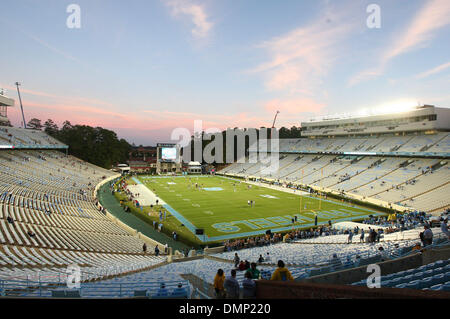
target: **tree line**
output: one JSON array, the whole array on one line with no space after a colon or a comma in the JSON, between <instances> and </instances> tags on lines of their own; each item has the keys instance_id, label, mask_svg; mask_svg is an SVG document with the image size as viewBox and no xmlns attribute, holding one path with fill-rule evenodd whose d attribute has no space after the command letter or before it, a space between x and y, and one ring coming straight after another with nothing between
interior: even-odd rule
<instances>
[{"instance_id":1,"label":"tree line","mask_svg":"<svg viewBox=\"0 0 450 319\"><path fill-rule=\"evenodd\" d=\"M196 161L200 159L195 157L195 140L201 140L202 153L203 155L206 147L215 141L216 137L220 137L223 140L221 153L224 155L221 163L227 163L227 129L218 134L216 133L209 134L202 132L196 136L191 136L190 147L190 154L188 155L189 159L186 159L185 154L182 160L187 161L189 160ZM278 131L278 139L297 138L301 138L301 127L292 126L291 128L282 127ZM240 132L244 134L244 146L245 154L247 157L250 146L250 139L248 135L245 135L246 129L234 128L234 132ZM271 140L271 133L270 128L261 127L261 128L255 130L257 140L259 140L260 136L264 136ZM233 143L233 160L238 161L238 138L234 135L234 141L228 141ZM211 155L215 156L216 152L215 144L214 146L210 146L211 151ZM200 162L204 162L203 156ZM265 132L265 135L260 135Z\"/></svg>"},{"instance_id":2,"label":"tree line","mask_svg":"<svg viewBox=\"0 0 450 319\"><path fill-rule=\"evenodd\" d=\"M28 122L27 127L31 129L43 130L49 135L69 146L69 154L88 162L104 168L109 169L118 164L127 162L131 149L131 145L124 139L119 139L116 133L110 130L99 127L93 127L85 125L73 125L67 120L63 123L60 129L53 120L49 119L43 124L39 119L33 118Z\"/></svg>"}]
</instances>

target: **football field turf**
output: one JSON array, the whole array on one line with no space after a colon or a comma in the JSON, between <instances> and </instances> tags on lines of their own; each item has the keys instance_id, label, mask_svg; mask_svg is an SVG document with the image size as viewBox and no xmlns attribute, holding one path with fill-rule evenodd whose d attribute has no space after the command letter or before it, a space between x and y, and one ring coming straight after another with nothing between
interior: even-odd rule
<instances>
[{"instance_id":1,"label":"football field turf","mask_svg":"<svg viewBox=\"0 0 450 319\"><path fill-rule=\"evenodd\" d=\"M269 229L273 232L309 228L314 226L315 213L318 217L318 225L325 224L330 220L334 223L341 221L361 220L370 215L384 215L386 214L372 209L341 202L333 199L323 199L306 194L302 195L285 192L266 187L248 184L243 181L217 176L189 176L163 177L141 176L133 180L143 184L165 202L164 206L170 214L194 234L196 229L204 229L204 235L195 235L201 242L215 242L240 237L252 236L263 234ZM250 200L254 201L254 206L247 205ZM292 219L297 217L297 222L292 223Z\"/></svg>"}]
</instances>

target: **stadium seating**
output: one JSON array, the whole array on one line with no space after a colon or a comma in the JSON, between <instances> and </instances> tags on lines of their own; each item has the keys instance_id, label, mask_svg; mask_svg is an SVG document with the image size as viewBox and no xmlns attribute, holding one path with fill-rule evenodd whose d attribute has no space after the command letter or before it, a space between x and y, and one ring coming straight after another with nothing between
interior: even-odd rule
<instances>
[{"instance_id":1,"label":"stadium seating","mask_svg":"<svg viewBox=\"0 0 450 319\"><path fill-rule=\"evenodd\" d=\"M414 269L410 269L388 275L381 276L381 287L417 289L428 290L426 289L437 290L450 291L450 259L445 260L440 260ZM367 284L365 279L351 285L364 286Z\"/></svg>"},{"instance_id":2,"label":"stadium seating","mask_svg":"<svg viewBox=\"0 0 450 319\"><path fill-rule=\"evenodd\" d=\"M0 127L0 144L4 145L8 145L16 147L37 148L66 148L67 146L60 142L43 132L39 130L26 129L10 127Z\"/></svg>"},{"instance_id":3,"label":"stadium seating","mask_svg":"<svg viewBox=\"0 0 450 319\"><path fill-rule=\"evenodd\" d=\"M443 196L449 191L450 174L449 165L444 158L427 158L418 156L422 151L435 156L446 156L450 150L450 138L448 133L443 132L432 135L417 135L399 136L340 138L317 138L281 139L279 143L280 158L278 168L274 173L263 170L265 166L261 163L248 163L248 159L242 163L233 163L217 173L243 177L263 178L281 183L302 184L325 188L356 195L406 207L410 207L419 211L439 212L450 206L448 196ZM374 155L345 155L344 152L373 152ZM376 156L377 152L389 156ZM404 157L394 157L400 153ZM338 152L330 156L329 152Z\"/></svg>"},{"instance_id":4,"label":"stadium seating","mask_svg":"<svg viewBox=\"0 0 450 319\"><path fill-rule=\"evenodd\" d=\"M167 257L143 256L142 251L143 242L118 226L100 211L94 199L94 187L104 179L116 175L113 172L100 168L54 150L8 150L0 153L0 164L2 168L0 172L0 280L25 280L34 286L40 282L55 283L65 282L67 276L65 272L67 265L76 264L81 268L81 277L83 281L97 280L113 275L123 274L150 267L164 262ZM8 134L14 133L10 138L15 141L32 142L52 142L51 138L42 133L8 129Z\"/></svg>"}]
</instances>

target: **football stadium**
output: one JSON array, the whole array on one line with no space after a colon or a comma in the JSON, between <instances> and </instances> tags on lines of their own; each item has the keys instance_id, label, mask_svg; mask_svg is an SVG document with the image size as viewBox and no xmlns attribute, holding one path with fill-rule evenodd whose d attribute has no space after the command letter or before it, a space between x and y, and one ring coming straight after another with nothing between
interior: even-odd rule
<instances>
[{"instance_id":1,"label":"football stadium","mask_svg":"<svg viewBox=\"0 0 450 319\"><path fill-rule=\"evenodd\" d=\"M131 145L115 133L97 126L73 125L66 120L59 129L50 119L43 126L36 117L27 123L24 116L41 106L27 101L32 95L48 97L17 84L0 91L0 299L184 299L188 300L229 299L398 299L450 299L450 108L446 105L417 104L407 108L400 106L374 114L343 114L293 118L300 132L288 137L276 125L278 110L271 127L257 127L256 140L252 140L251 125L242 130L233 122L207 142L197 144L198 136L189 134L189 143L183 146L177 141L156 137L152 147ZM227 145L234 137L219 145L218 139L228 134L243 135L243 153ZM211 145L215 145L214 161L207 160ZM11 125L15 113L19 115L19 125ZM229 162L217 160L226 156L234 159ZM200 144L200 158L193 151ZM114 111L103 110L102 117Z\"/></svg>"}]
</instances>

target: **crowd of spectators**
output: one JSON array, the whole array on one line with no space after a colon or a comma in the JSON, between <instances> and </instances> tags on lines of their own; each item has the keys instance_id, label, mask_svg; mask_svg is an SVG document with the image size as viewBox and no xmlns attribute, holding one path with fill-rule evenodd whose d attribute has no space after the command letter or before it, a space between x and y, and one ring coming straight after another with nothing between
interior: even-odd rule
<instances>
[{"instance_id":1,"label":"crowd of spectators","mask_svg":"<svg viewBox=\"0 0 450 319\"><path fill-rule=\"evenodd\" d=\"M282 235L277 233L272 235L267 234L260 236L251 237L244 239L228 240L224 242L224 251L227 252L247 248L267 246L271 244L277 243L282 241Z\"/></svg>"},{"instance_id":2,"label":"crowd of spectators","mask_svg":"<svg viewBox=\"0 0 450 319\"><path fill-rule=\"evenodd\" d=\"M415 212L395 213L392 214L387 217L381 216L370 216L361 223L372 225L387 227L387 229L385 229L385 233L392 233L397 231L401 231L417 227L425 224L429 222L429 217L425 212L413 211Z\"/></svg>"},{"instance_id":3,"label":"crowd of spectators","mask_svg":"<svg viewBox=\"0 0 450 319\"><path fill-rule=\"evenodd\" d=\"M271 244L282 242L290 242L295 240L315 238L315 237L335 235L344 233L343 231L337 230L329 226L324 225L315 228L311 228L308 230L296 230L283 234L277 233L271 234L267 234L260 236L251 237L244 239L228 240L223 243L224 251L228 252L247 248L267 246Z\"/></svg>"},{"instance_id":4,"label":"crowd of spectators","mask_svg":"<svg viewBox=\"0 0 450 319\"><path fill-rule=\"evenodd\" d=\"M238 299L241 297L244 299L254 299L256 296L256 280L266 279L262 275L261 271L257 268L257 263L239 260L237 252L235 255L235 269L230 270L230 276L226 278L223 269L218 269L214 279L214 288L216 299L222 299L226 298L231 299ZM279 281L293 281L294 279L290 271L285 266L283 261L279 260L275 271L270 275L270 280ZM242 290L236 278L237 271L245 271L244 279L242 282Z\"/></svg>"}]
</instances>

